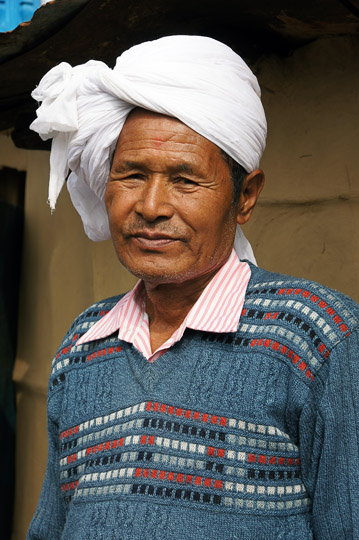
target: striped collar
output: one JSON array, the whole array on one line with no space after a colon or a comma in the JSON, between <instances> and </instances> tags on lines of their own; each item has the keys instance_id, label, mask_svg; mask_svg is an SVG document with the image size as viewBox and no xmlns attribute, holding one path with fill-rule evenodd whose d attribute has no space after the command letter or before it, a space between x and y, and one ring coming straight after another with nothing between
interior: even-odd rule
<instances>
[{"instance_id":1,"label":"striped collar","mask_svg":"<svg viewBox=\"0 0 359 540\"><path fill-rule=\"evenodd\" d=\"M131 343L150 361L154 361L168 349L181 339L186 328L218 333L235 332L237 329L251 272L249 265L245 262L240 261L233 249L229 259L220 269L208 284L179 327L166 342L155 351L151 351L148 317L145 308L145 298L143 282L139 281L134 288L129 292L102 318L89 329L75 344L78 345L106 337L118 330L119 339Z\"/></svg>"}]
</instances>

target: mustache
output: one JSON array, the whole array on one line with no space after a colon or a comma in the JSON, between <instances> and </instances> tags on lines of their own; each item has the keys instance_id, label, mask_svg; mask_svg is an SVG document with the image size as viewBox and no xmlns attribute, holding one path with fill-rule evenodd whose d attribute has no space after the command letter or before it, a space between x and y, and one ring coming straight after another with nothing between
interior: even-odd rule
<instances>
[{"instance_id":1,"label":"mustache","mask_svg":"<svg viewBox=\"0 0 359 540\"><path fill-rule=\"evenodd\" d=\"M122 228L122 232L124 236L132 236L141 233L145 231L149 231L158 233L162 233L172 237L184 237L184 231L182 231L177 227L171 224L164 222L152 223L139 219L134 222L127 224Z\"/></svg>"}]
</instances>

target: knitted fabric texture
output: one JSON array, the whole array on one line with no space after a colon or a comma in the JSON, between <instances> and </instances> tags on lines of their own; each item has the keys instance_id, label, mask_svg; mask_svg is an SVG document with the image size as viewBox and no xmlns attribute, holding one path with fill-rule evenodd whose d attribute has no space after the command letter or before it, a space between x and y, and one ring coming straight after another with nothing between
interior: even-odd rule
<instances>
[{"instance_id":1,"label":"knitted fabric texture","mask_svg":"<svg viewBox=\"0 0 359 540\"><path fill-rule=\"evenodd\" d=\"M48 394L49 460L41 497L27 536L28 540L144 540L320 540L359 539L358 406L359 307L350 299L319 284L267 272L251 266L252 273L237 333L218 334L187 330L181 340L151 365L131 344L119 341L115 335L84 345L74 346L80 335L119 301L117 297L94 304L75 320L53 361Z\"/></svg>"}]
</instances>

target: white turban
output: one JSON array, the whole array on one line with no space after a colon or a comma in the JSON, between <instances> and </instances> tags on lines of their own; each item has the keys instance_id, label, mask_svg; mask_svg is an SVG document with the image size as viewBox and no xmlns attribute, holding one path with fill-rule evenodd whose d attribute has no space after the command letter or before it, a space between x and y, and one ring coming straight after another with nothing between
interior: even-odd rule
<instances>
[{"instance_id":1,"label":"white turban","mask_svg":"<svg viewBox=\"0 0 359 540\"><path fill-rule=\"evenodd\" d=\"M133 46L118 58L113 70L101 61L92 61L73 67L64 62L49 70L31 96L42 104L37 111L37 119L29 126L44 139L53 138L50 162L49 202L52 211L70 168L71 172L67 184L73 204L81 216L85 231L89 238L96 241L107 239L110 235L104 197L111 159L118 138L128 114L136 107L175 117L222 149L249 172L257 168L265 146L266 132L266 120L260 97L260 89L256 78L246 64L231 48L211 38L196 36L171 36ZM236 250L241 258L254 258L250 246L238 228L236 238Z\"/></svg>"}]
</instances>

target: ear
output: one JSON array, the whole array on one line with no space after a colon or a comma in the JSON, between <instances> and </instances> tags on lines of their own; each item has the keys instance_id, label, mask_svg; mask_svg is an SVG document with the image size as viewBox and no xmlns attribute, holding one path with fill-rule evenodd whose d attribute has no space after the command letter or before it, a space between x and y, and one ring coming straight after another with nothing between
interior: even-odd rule
<instances>
[{"instance_id":1,"label":"ear","mask_svg":"<svg viewBox=\"0 0 359 540\"><path fill-rule=\"evenodd\" d=\"M246 223L250 218L258 198L264 185L264 172L260 169L256 169L245 177L243 181L242 190L237 208L237 224L242 225Z\"/></svg>"}]
</instances>

